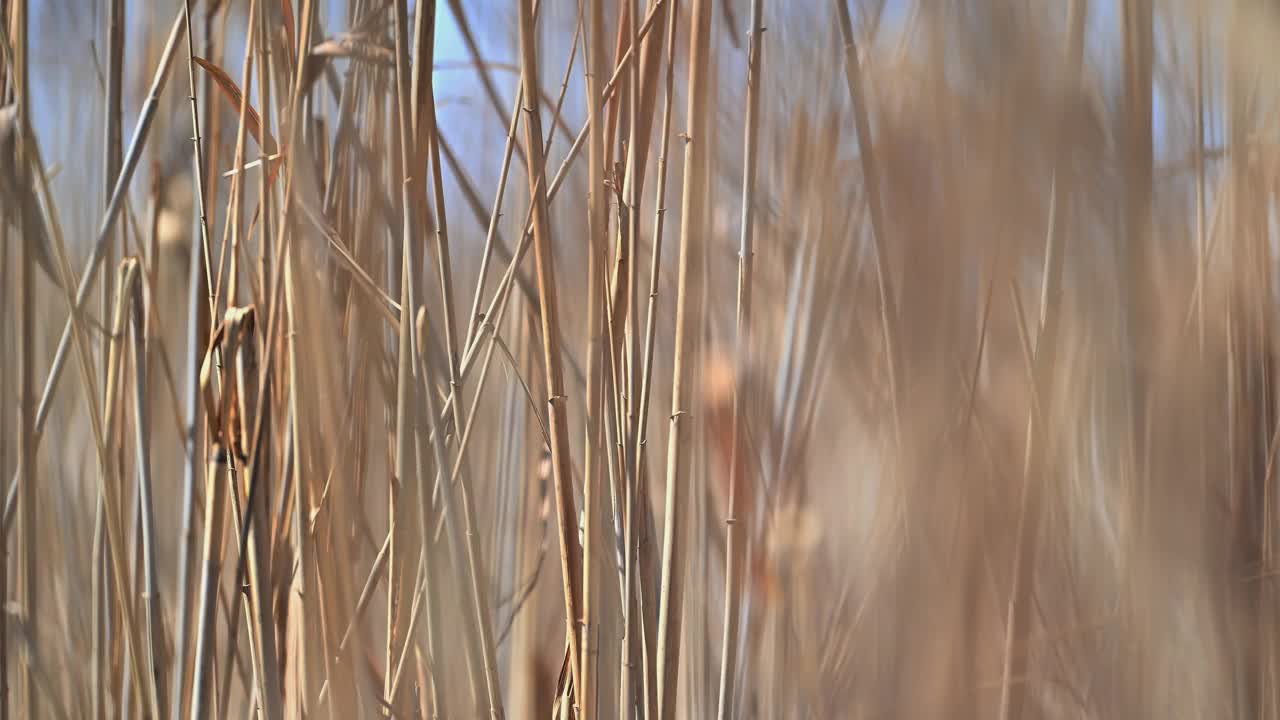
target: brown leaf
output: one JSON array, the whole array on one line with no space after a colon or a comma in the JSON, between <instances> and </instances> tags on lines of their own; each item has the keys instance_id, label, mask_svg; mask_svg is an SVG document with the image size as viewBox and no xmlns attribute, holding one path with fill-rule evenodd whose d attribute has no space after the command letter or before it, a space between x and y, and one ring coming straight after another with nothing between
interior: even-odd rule
<instances>
[{"instance_id":1,"label":"brown leaf","mask_svg":"<svg viewBox=\"0 0 1280 720\"><path fill-rule=\"evenodd\" d=\"M203 58L193 56L193 61L210 74L238 114L243 103L245 110L245 119L246 127L260 147L267 152L273 152L278 146L275 140L268 131L265 131L265 145L263 139L264 131L260 117L252 105L246 102L239 87L224 70L217 65ZM268 169L268 183L274 183L283 159L283 152L271 163Z\"/></svg>"},{"instance_id":2,"label":"brown leaf","mask_svg":"<svg viewBox=\"0 0 1280 720\"><path fill-rule=\"evenodd\" d=\"M192 57L193 61L211 75L222 92L232 105L235 112L239 113L242 105L245 104L245 117L246 127L260 147L269 151L273 150L276 144L273 138L267 133L265 146L263 139L263 130L260 116L253 106L245 103L241 90L236 82L222 69L217 65L201 57Z\"/></svg>"}]
</instances>

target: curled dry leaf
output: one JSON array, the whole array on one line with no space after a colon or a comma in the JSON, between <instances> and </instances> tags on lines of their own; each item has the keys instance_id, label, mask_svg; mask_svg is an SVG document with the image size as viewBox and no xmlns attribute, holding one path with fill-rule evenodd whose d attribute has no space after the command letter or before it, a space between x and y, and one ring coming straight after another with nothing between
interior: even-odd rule
<instances>
[{"instance_id":1,"label":"curled dry leaf","mask_svg":"<svg viewBox=\"0 0 1280 720\"><path fill-rule=\"evenodd\" d=\"M235 112L239 112L244 101L243 94L237 83L222 69L217 64L200 57L194 57L193 61L210 74L219 88L232 105ZM262 123L259 114L251 104L245 107L245 117L246 127L260 147L264 147ZM274 139L268 135L267 144L271 146L275 145Z\"/></svg>"},{"instance_id":2,"label":"curled dry leaf","mask_svg":"<svg viewBox=\"0 0 1280 720\"><path fill-rule=\"evenodd\" d=\"M245 102L243 94L237 83L218 65L196 55L193 60L196 64L210 74L221 91L231 104L234 111L238 114L244 104L246 128L262 150L270 153L276 150L279 146L268 130L262 126L261 118L253 106ZM277 157L271 164L268 177L269 182L274 182L283 159L283 153L277 153Z\"/></svg>"},{"instance_id":3,"label":"curled dry leaf","mask_svg":"<svg viewBox=\"0 0 1280 720\"><path fill-rule=\"evenodd\" d=\"M256 311L253 305L241 307L235 306L228 308L223 319L214 332L201 365L199 383L207 419L207 425L211 440L234 451L237 457L247 458L247 427L242 416L244 393L252 392L253 388L241 387L232 369L237 363L252 359L241 354L254 352L252 342L256 325ZM221 384L214 384L214 373L221 375ZM222 360L216 359L220 351Z\"/></svg>"}]
</instances>

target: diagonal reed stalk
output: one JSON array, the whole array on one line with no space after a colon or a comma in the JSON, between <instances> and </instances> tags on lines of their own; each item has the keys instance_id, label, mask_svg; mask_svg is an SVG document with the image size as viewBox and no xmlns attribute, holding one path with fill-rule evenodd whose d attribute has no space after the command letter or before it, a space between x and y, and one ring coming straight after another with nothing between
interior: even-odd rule
<instances>
[{"instance_id":1,"label":"diagonal reed stalk","mask_svg":"<svg viewBox=\"0 0 1280 720\"><path fill-rule=\"evenodd\" d=\"M179 12L162 53L146 100L142 108L120 172L97 232L86 268L76 288L69 317L65 323L33 420L33 451L37 447L70 346L73 330L82 315L98 269L104 256L134 173L141 158L159 103L159 97L176 53L177 43L185 27L184 14ZM7 520L13 511L19 485L15 482L11 487L5 501L5 532L12 525Z\"/></svg>"}]
</instances>

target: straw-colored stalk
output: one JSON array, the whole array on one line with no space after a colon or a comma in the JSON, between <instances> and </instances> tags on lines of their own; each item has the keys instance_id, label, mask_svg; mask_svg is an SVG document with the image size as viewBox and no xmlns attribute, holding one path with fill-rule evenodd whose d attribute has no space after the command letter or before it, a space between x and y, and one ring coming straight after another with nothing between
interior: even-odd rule
<instances>
[{"instance_id":1,"label":"straw-colored stalk","mask_svg":"<svg viewBox=\"0 0 1280 720\"><path fill-rule=\"evenodd\" d=\"M691 399L685 365L692 348L695 324L689 317L689 277L693 238L705 210L696 180L713 147L706 118L707 76L710 48L710 0L693 0L690 39L688 88L691 99L687 111L681 208L681 227L678 251L678 275L675 293L675 339L672 367L671 408L669 422L658 628L656 634L658 716L662 720L672 720L675 716L680 661L686 553L684 547L684 516L688 500L689 468L683 467L681 438L691 409ZM675 19L680 14L673 8L669 41L674 44ZM671 69L669 65L667 82L671 82Z\"/></svg>"},{"instance_id":2,"label":"straw-colored stalk","mask_svg":"<svg viewBox=\"0 0 1280 720\"><path fill-rule=\"evenodd\" d=\"M567 400L563 378L556 278L545 175L545 159L542 143L543 134L538 94L529 92L525 99L528 115L524 128L532 206L533 242L537 268L537 279L541 308L541 323L552 459L558 523L570 668L575 688L582 688L580 638L577 626L580 617L582 562L577 540L577 515L572 483L572 471L568 434ZM524 88L536 88L539 75L532 0L519 0L519 25L521 66Z\"/></svg>"}]
</instances>

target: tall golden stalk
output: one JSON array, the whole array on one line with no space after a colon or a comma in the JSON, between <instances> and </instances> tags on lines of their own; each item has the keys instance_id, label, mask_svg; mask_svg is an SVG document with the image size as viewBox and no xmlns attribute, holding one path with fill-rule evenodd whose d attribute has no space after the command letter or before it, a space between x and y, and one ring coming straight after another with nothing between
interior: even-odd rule
<instances>
[{"instance_id":1,"label":"tall golden stalk","mask_svg":"<svg viewBox=\"0 0 1280 720\"><path fill-rule=\"evenodd\" d=\"M530 92L526 98L527 119L524 129L532 207L533 242L537 269L537 279L541 309L541 325L554 489L559 533L569 665L575 688L582 688L580 634L577 626L580 616L582 585L582 558L577 542L577 514L572 483L572 465L569 445L567 407L560 343L561 337L554 256L545 177L545 157L542 145L543 134L538 95ZM526 88L538 87L539 71L532 0L519 0L519 30L522 80Z\"/></svg>"}]
</instances>

